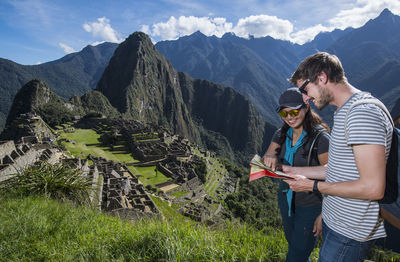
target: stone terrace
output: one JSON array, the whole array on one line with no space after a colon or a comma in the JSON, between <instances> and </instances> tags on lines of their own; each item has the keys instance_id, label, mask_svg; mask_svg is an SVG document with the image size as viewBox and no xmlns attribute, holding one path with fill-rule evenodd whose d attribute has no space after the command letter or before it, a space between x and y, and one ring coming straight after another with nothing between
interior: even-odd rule
<instances>
[{"instance_id":1,"label":"stone terrace","mask_svg":"<svg viewBox=\"0 0 400 262\"><path fill-rule=\"evenodd\" d=\"M107 212L109 212L117 216L136 220L148 216L160 215L161 214L152 200L145 190L143 186L125 165L111 161L108 161L102 158L90 156L87 158L91 160L97 168L99 173L103 179L101 192L101 209Z\"/></svg>"},{"instance_id":2,"label":"stone terrace","mask_svg":"<svg viewBox=\"0 0 400 262\"><path fill-rule=\"evenodd\" d=\"M27 167L33 164L38 161L45 161L53 164L58 162L60 159L65 157L63 153L56 148L50 148L46 145L38 144L34 145L28 144L15 144L14 141L0 141L0 181L3 181L7 179L12 175L23 170Z\"/></svg>"}]
</instances>

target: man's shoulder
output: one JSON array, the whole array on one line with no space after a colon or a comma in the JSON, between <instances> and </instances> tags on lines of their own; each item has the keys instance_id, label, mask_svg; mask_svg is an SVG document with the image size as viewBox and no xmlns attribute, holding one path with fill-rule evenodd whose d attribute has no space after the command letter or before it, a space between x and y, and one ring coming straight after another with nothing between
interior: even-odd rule
<instances>
[{"instance_id":1,"label":"man's shoulder","mask_svg":"<svg viewBox=\"0 0 400 262\"><path fill-rule=\"evenodd\" d=\"M383 109L374 102L382 103L380 101L369 93L367 92L358 92L351 97L347 103L343 106L342 115L347 118L357 118L355 119L363 118L363 113L370 114L370 113L375 114L379 112L385 113Z\"/></svg>"}]
</instances>

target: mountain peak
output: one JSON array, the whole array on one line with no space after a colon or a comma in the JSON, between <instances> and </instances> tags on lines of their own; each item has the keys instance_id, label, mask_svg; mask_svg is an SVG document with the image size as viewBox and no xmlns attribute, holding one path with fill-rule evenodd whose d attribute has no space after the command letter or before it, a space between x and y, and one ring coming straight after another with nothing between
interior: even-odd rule
<instances>
[{"instance_id":1,"label":"mountain peak","mask_svg":"<svg viewBox=\"0 0 400 262\"><path fill-rule=\"evenodd\" d=\"M191 34L190 37L203 38L204 38L208 37L199 30L197 30L197 31Z\"/></svg>"},{"instance_id":2,"label":"mountain peak","mask_svg":"<svg viewBox=\"0 0 400 262\"><path fill-rule=\"evenodd\" d=\"M382 23L398 23L400 17L394 14L387 8L385 8L376 19L371 20L374 21L376 21Z\"/></svg>"},{"instance_id":3,"label":"mountain peak","mask_svg":"<svg viewBox=\"0 0 400 262\"><path fill-rule=\"evenodd\" d=\"M378 17L378 18L383 17L390 17L394 15L388 8L385 8L380 14Z\"/></svg>"},{"instance_id":4,"label":"mountain peak","mask_svg":"<svg viewBox=\"0 0 400 262\"><path fill-rule=\"evenodd\" d=\"M232 32L227 32L221 37L224 38L229 38L236 37L236 35Z\"/></svg>"},{"instance_id":5,"label":"mountain peak","mask_svg":"<svg viewBox=\"0 0 400 262\"><path fill-rule=\"evenodd\" d=\"M47 102L55 97L55 95L50 89L46 83L39 79L33 79L20 88L15 97L8 116L7 119L7 124L11 123L18 115L25 113L33 112L43 104L47 103Z\"/></svg>"},{"instance_id":6,"label":"mountain peak","mask_svg":"<svg viewBox=\"0 0 400 262\"><path fill-rule=\"evenodd\" d=\"M138 41L148 41L152 42L151 41L150 37L146 34L142 32L138 31L137 31L133 33L127 38L127 40L130 39L134 39Z\"/></svg>"}]
</instances>

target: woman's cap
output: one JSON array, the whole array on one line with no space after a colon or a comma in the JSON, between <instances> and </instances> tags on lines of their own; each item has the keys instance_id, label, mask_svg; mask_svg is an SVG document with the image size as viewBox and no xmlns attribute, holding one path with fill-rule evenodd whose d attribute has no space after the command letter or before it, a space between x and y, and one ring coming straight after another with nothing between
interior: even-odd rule
<instances>
[{"instance_id":1,"label":"woman's cap","mask_svg":"<svg viewBox=\"0 0 400 262\"><path fill-rule=\"evenodd\" d=\"M301 108L304 104L303 98L301 93L298 88L290 88L281 94L281 95L279 99L279 105L277 109L277 113L278 112L283 108L288 107L286 108L297 109Z\"/></svg>"}]
</instances>

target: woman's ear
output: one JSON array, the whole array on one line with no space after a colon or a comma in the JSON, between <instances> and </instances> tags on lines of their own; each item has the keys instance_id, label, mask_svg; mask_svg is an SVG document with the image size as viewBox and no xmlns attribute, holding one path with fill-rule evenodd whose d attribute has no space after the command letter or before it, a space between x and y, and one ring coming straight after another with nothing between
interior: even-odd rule
<instances>
[{"instance_id":1,"label":"woman's ear","mask_svg":"<svg viewBox=\"0 0 400 262\"><path fill-rule=\"evenodd\" d=\"M310 110L310 104L305 104L306 113L307 112Z\"/></svg>"}]
</instances>

